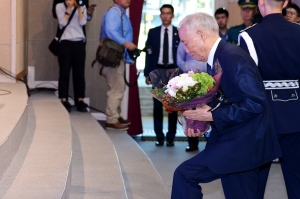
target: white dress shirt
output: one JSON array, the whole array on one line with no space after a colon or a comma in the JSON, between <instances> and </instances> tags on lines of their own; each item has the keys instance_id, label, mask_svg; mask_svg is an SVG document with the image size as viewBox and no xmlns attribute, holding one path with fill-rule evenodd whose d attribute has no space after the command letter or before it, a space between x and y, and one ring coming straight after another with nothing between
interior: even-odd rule
<instances>
[{"instance_id":1,"label":"white dress shirt","mask_svg":"<svg viewBox=\"0 0 300 199\"><path fill-rule=\"evenodd\" d=\"M168 31L169 51L169 59L168 65L173 64L174 64L173 55L172 44L173 46L173 26L171 25L167 27ZM160 40L160 51L159 55L158 64L163 65L163 47L164 39L165 29L166 27L162 25L161 27Z\"/></svg>"}]
</instances>

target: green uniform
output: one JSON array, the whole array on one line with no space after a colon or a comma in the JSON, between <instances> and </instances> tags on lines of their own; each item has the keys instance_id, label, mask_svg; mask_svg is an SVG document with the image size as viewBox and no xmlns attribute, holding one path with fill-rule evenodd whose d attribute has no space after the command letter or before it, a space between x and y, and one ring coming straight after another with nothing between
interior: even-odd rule
<instances>
[{"instance_id":1,"label":"green uniform","mask_svg":"<svg viewBox=\"0 0 300 199\"><path fill-rule=\"evenodd\" d=\"M232 27L228 30L228 40L227 40L229 43L238 44L238 36L240 33L240 31L245 29L247 27L243 24L239 25Z\"/></svg>"}]
</instances>

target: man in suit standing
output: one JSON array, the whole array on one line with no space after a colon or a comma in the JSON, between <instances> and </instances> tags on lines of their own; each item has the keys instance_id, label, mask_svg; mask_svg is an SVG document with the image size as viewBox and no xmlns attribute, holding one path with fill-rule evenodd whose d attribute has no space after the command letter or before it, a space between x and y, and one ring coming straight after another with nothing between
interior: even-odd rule
<instances>
[{"instance_id":1,"label":"man in suit standing","mask_svg":"<svg viewBox=\"0 0 300 199\"><path fill-rule=\"evenodd\" d=\"M146 84L151 84L151 81L149 77L150 72L156 69L166 69L177 68L176 58L177 48L179 44L179 40L178 31L176 27L172 26L172 20L174 16L174 10L173 6L168 4L164 4L160 9L160 17L162 21L162 25L155 28L149 30L148 37L146 42L146 46L152 47L152 54L146 54L146 60L144 74L146 78ZM161 102L153 98L154 102L154 109L153 113L154 121L154 128L156 135L157 141L155 146L161 146L164 144L163 123L163 107ZM177 118L177 112L173 112L168 114L168 132L166 136L167 140L167 146L174 146L174 140L176 132Z\"/></svg>"},{"instance_id":2,"label":"man in suit standing","mask_svg":"<svg viewBox=\"0 0 300 199\"><path fill-rule=\"evenodd\" d=\"M286 6L287 1L283 0L258 0L258 6L263 18L261 23L243 31L240 35L240 46L248 52L252 56L256 63L262 77L267 94L267 98L273 113L273 119L276 131L282 152L281 166L289 199L299 199L300 195L299 191L300 183L300 127L299 123L300 119L300 102L299 95L300 91L299 87L300 69L299 65L300 61L299 53L300 49L300 41L298 38L300 34L300 25L285 20L282 14L282 8ZM261 194L260 199L264 198L264 191L270 167L270 163L264 166L263 174L261 180Z\"/></svg>"},{"instance_id":3,"label":"man in suit standing","mask_svg":"<svg viewBox=\"0 0 300 199\"><path fill-rule=\"evenodd\" d=\"M226 198L237 198L250 199L257 198L258 192L259 167L264 164L273 160L281 155L273 124L271 120L271 113L268 105L267 98L259 72L252 58L244 51L238 47L223 40L219 36L218 24L212 16L204 13L196 13L186 17L181 23L179 31L180 39L185 45L186 51L199 61L208 62L207 71L213 75L214 72L222 70L222 75L220 84L223 101L214 111L209 111L220 101L214 100L208 105L204 105L194 110L189 110L182 113L189 119L210 122L212 129L207 141L206 148L201 152L192 158L184 162L175 170L174 174L172 192L172 199L198 199L203 197L202 190L198 183L207 183L220 178L225 179L230 183L230 187L223 184L223 188ZM188 136L202 136L203 132L188 129L185 133Z\"/></svg>"}]
</instances>

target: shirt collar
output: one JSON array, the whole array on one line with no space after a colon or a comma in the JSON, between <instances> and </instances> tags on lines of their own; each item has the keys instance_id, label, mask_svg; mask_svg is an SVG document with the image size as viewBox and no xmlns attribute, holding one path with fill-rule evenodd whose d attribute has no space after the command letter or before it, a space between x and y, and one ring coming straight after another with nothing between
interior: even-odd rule
<instances>
[{"instance_id":1,"label":"shirt collar","mask_svg":"<svg viewBox=\"0 0 300 199\"><path fill-rule=\"evenodd\" d=\"M218 38L215 42L212 48L211 49L209 54L207 63L212 67L213 66L214 56L216 50L218 45L221 40L221 38Z\"/></svg>"},{"instance_id":2,"label":"shirt collar","mask_svg":"<svg viewBox=\"0 0 300 199\"><path fill-rule=\"evenodd\" d=\"M169 33L171 31L173 27L172 24L167 27ZM162 32L163 30L164 32L166 27L162 25L161 28Z\"/></svg>"},{"instance_id":3,"label":"shirt collar","mask_svg":"<svg viewBox=\"0 0 300 199\"><path fill-rule=\"evenodd\" d=\"M126 13L125 9L119 5L115 3L112 5L115 6L119 8L123 13Z\"/></svg>"}]
</instances>

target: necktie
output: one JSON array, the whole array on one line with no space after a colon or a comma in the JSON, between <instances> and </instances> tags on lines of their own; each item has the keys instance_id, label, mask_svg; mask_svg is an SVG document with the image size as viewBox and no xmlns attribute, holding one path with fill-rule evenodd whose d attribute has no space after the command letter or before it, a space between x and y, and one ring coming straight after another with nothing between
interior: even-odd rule
<instances>
[{"instance_id":1,"label":"necktie","mask_svg":"<svg viewBox=\"0 0 300 199\"><path fill-rule=\"evenodd\" d=\"M212 76L216 75L215 74L214 70L207 62L207 73Z\"/></svg>"},{"instance_id":2,"label":"necktie","mask_svg":"<svg viewBox=\"0 0 300 199\"><path fill-rule=\"evenodd\" d=\"M167 65L169 61L168 57L169 59L169 50L168 35L168 30L169 29L165 28L164 38L163 47L163 64L166 65Z\"/></svg>"}]
</instances>

